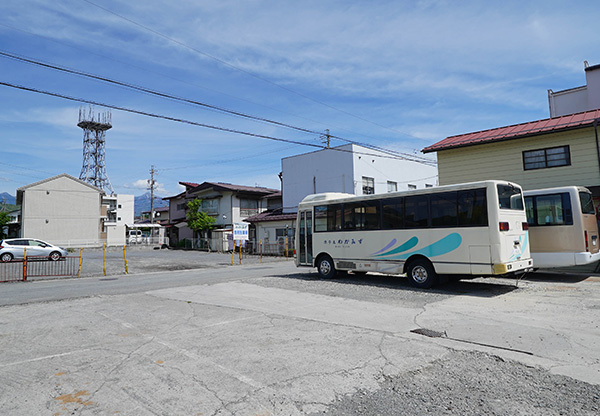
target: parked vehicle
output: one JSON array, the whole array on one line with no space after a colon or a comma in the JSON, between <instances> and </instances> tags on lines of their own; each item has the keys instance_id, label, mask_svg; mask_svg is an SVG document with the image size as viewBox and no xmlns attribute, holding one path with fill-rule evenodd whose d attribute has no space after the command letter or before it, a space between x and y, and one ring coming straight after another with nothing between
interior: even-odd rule
<instances>
[{"instance_id":1,"label":"parked vehicle","mask_svg":"<svg viewBox=\"0 0 600 416\"><path fill-rule=\"evenodd\" d=\"M458 277L521 274L532 270L533 266L528 243L528 225L523 202L522 190L518 185L503 181L486 181L409 191L359 196L329 193L309 195L299 204L295 245L297 266L316 267L322 278L334 277L337 271L352 271L356 273L377 272L389 274L406 274L414 287L429 288L438 282L438 275L454 275Z\"/></svg>"},{"instance_id":2,"label":"parked vehicle","mask_svg":"<svg viewBox=\"0 0 600 416\"><path fill-rule=\"evenodd\" d=\"M536 268L543 268L564 267L589 264L600 260L600 245L598 227L591 193L587 188L578 186L560 187L525 191L524 196L529 230L531 253Z\"/></svg>"},{"instance_id":3,"label":"parked vehicle","mask_svg":"<svg viewBox=\"0 0 600 416\"><path fill-rule=\"evenodd\" d=\"M4 262L8 262L14 259L23 259L25 254L25 249L27 249L27 257L47 257L49 260L56 261L68 255L67 249L56 246L41 240L24 238L16 238L14 239L5 239L0 241L0 261Z\"/></svg>"},{"instance_id":4,"label":"parked vehicle","mask_svg":"<svg viewBox=\"0 0 600 416\"><path fill-rule=\"evenodd\" d=\"M130 244L142 243L143 241L143 235L141 230L138 229L128 230L128 238L127 242Z\"/></svg>"}]
</instances>

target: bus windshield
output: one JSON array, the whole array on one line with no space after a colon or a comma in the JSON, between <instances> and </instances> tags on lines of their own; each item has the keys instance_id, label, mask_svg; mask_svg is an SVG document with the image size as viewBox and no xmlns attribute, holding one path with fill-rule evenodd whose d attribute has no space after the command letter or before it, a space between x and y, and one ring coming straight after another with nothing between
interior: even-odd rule
<instances>
[{"instance_id":1,"label":"bus windshield","mask_svg":"<svg viewBox=\"0 0 600 416\"><path fill-rule=\"evenodd\" d=\"M522 196L521 191L519 188L509 184L499 184L497 186L499 202L499 208L502 209L520 210L524 210Z\"/></svg>"},{"instance_id":2,"label":"bus windshield","mask_svg":"<svg viewBox=\"0 0 600 416\"><path fill-rule=\"evenodd\" d=\"M579 192L579 196L581 205L582 213L585 214L590 214L594 215L595 211L593 203L593 199L591 194L587 192Z\"/></svg>"}]
</instances>

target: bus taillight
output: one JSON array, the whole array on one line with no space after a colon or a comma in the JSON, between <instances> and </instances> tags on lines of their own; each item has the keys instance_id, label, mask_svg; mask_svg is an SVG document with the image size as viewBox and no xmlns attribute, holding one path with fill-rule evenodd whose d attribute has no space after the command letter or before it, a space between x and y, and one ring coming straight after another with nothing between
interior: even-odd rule
<instances>
[{"instance_id":1,"label":"bus taillight","mask_svg":"<svg viewBox=\"0 0 600 416\"><path fill-rule=\"evenodd\" d=\"M501 222L500 221L499 226L500 231L509 231L509 223L507 222Z\"/></svg>"},{"instance_id":2,"label":"bus taillight","mask_svg":"<svg viewBox=\"0 0 600 416\"><path fill-rule=\"evenodd\" d=\"M522 228L525 232L526 231L529 229L529 225L528 222L523 222L522 224Z\"/></svg>"},{"instance_id":3,"label":"bus taillight","mask_svg":"<svg viewBox=\"0 0 600 416\"><path fill-rule=\"evenodd\" d=\"M585 246L586 252L589 252L589 246L588 235L587 231L584 231L585 242Z\"/></svg>"}]
</instances>

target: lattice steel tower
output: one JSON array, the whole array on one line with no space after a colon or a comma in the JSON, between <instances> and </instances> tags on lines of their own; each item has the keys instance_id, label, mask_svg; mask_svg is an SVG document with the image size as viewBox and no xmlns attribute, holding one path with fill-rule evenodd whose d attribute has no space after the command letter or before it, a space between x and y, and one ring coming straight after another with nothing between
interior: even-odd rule
<instances>
[{"instance_id":1,"label":"lattice steel tower","mask_svg":"<svg viewBox=\"0 0 600 416\"><path fill-rule=\"evenodd\" d=\"M106 131L112 128L110 111L99 113L95 115L92 106L88 110L79 108L79 120L78 127L82 128L84 132L83 143L83 164L79 179L87 182L103 190L109 194L115 194L106 173L105 162L105 135Z\"/></svg>"}]
</instances>

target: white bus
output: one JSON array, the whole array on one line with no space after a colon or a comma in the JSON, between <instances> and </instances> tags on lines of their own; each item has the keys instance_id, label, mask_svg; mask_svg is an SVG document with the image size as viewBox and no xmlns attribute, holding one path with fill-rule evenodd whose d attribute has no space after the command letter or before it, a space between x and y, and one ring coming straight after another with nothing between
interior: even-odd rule
<instances>
[{"instance_id":1,"label":"white bus","mask_svg":"<svg viewBox=\"0 0 600 416\"><path fill-rule=\"evenodd\" d=\"M526 210L529 227L531 254L536 268L543 268L564 267L588 264L600 260L600 255L598 235L598 227L591 193L587 188L576 186L570 186L524 191Z\"/></svg>"},{"instance_id":2,"label":"white bus","mask_svg":"<svg viewBox=\"0 0 600 416\"><path fill-rule=\"evenodd\" d=\"M438 282L438 275L483 276L525 273L532 270L527 230L528 226L520 186L504 181L486 181L393 193L358 196L336 193L329 193L309 195L299 204L296 237L296 265L315 267L322 278L331 278L339 271L352 271L356 273L377 272L388 274L407 274L414 287L429 288Z\"/></svg>"}]
</instances>

